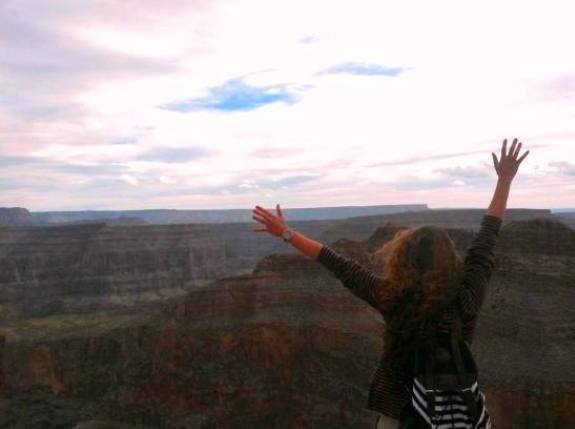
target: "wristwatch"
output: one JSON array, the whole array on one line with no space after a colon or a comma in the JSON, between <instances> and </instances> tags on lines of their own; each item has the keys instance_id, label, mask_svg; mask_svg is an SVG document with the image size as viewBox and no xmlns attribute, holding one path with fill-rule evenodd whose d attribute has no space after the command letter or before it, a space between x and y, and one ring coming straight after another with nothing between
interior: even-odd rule
<instances>
[{"instance_id":1,"label":"wristwatch","mask_svg":"<svg viewBox=\"0 0 575 429\"><path fill-rule=\"evenodd\" d=\"M281 234L282 239L283 237L284 242L289 242L293 237L293 232L288 228L286 228Z\"/></svg>"}]
</instances>

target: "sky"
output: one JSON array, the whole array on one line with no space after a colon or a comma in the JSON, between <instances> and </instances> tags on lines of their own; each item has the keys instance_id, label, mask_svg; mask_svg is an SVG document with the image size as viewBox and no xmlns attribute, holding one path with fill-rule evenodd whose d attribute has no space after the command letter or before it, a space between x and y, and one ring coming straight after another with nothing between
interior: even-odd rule
<instances>
[{"instance_id":1,"label":"sky","mask_svg":"<svg viewBox=\"0 0 575 429\"><path fill-rule=\"evenodd\" d=\"M496 181L491 152L500 153L502 139L518 137L530 154L522 164L511 192L508 208L575 208L575 26L571 25L575 7L568 1L459 1L190 0L0 0L0 207L22 206L34 211L174 208L185 209L275 208L278 202L282 208L398 204L428 204L430 208L488 207Z\"/></svg>"}]
</instances>

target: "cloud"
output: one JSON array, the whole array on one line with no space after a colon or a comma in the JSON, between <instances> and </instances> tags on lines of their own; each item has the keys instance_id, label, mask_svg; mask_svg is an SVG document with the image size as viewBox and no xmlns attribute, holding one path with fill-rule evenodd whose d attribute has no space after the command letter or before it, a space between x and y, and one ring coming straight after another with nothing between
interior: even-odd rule
<instances>
[{"instance_id":1,"label":"cloud","mask_svg":"<svg viewBox=\"0 0 575 429\"><path fill-rule=\"evenodd\" d=\"M434 160L440 160L466 156L478 154L485 154L485 150L476 150L474 151L469 151L450 153L440 154L436 155L418 156L411 157L400 159L393 161L387 161L375 163L367 165L368 167L372 167L389 166L411 164L424 162Z\"/></svg>"},{"instance_id":2,"label":"cloud","mask_svg":"<svg viewBox=\"0 0 575 429\"><path fill-rule=\"evenodd\" d=\"M399 75L405 71L405 69L401 67L387 67L375 64L370 64L354 62L346 62L333 66L322 72L319 74L337 74L341 73L345 74L369 76L385 76L394 77Z\"/></svg>"},{"instance_id":3,"label":"cloud","mask_svg":"<svg viewBox=\"0 0 575 429\"><path fill-rule=\"evenodd\" d=\"M432 169L432 172L440 175L441 179L449 182L449 185L461 187L466 187L466 189L484 189L493 186L497 176L493 166L485 162L483 162L481 166L459 166L443 168L436 168Z\"/></svg>"},{"instance_id":4,"label":"cloud","mask_svg":"<svg viewBox=\"0 0 575 429\"><path fill-rule=\"evenodd\" d=\"M88 164L57 162L46 158L27 156L0 156L0 207L4 204L11 205L21 202L23 197L29 194L34 202L43 201L45 195L49 195L53 201L70 201L74 202L79 198L83 199L96 194L105 198L107 183L110 188L121 189L126 182L122 177L128 177L129 167L119 164L94 163ZM90 187L90 192L85 192L85 187ZM30 206L32 200L23 205Z\"/></svg>"},{"instance_id":5,"label":"cloud","mask_svg":"<svg viewBox=\"0 0 575 429\"><path fill-rule=\"evenodd\" d=\"M10 51L1 56L0 63L5 74L14 78L27 77L34 77L45 83L56 80L61 85L71 78L76 81L79 76L96 78L100 76L113 77L122 75L127 76L136 72L160 73L173 70L173 66L168 62L157 61L130 55L113 53L104 49L86 44L77 39L67 37L56 29L33 25L13 15L1 15L0 36Z\"/></svg>"},{"instance_id":6,"label":"cloud","mask_svg":"<svg viewBox=\"0 0 575 429\"><path fill-rule=\"evenodd\" d=\"M305 44L309 44L314 43L319 41L321 39L317 36L313 35L306 35L299 40L300 43Z\"/></svg>"},{"instance_id":7,"label":"cloud","mask_svg":"<svg viewBox=\"0 0 575 429\"><path fill-rule=\"evenodd\" d=\"M316 175L296 175L294 176L290 176L279 179L259 181L258 183L253 183L254 181L249 179L245 180L241 184L236 187L246 189L286 189L290 188L295 187L300 184L307 183L316 180L322 176Z\"/></svg>"},{"instance_id":8,"label":"cloud","mask_svg":"<svg viewBox=\"0 0 575 429\"><path fill-rule=\"evenodd\" d=\"M566 100L575 98L575 73L572 73L557 77L546 81L537 86L536 91L536 97L542 101L559 100Z\"/></svg>"},{"instance_id":9,"label":"cloud","mask_svg":"<svg viewBox=\"0 0 575 429\"><path fill-rule=\"evenodd\" d=\"M255 189L259 188L260 186L249 181L245 181L245 182L238 185L238 188Z\"/></svg>"},{"instance_id":10,"label":"cloud","mask_svg":"<svg viewBox=\"0 0 575 429\"><path fill-rule=\"evenodd\" d=\"M294 175L296 176L291 176L269 182L265 182L262 186L267 188L274 189L282 188L287 187L293 187L305 183L313 181L321 177L317 175Z\"/></svg>"},{"instance_id":11,"label":"cloud","mask_svg":"<svg viewBox=\"0 0 575 429\"><path fill-rule=\"evenodd\" d=\"M396 160L394 161L386 161L366 165L368 167L392 166L399 165L405 165L432 161L452 159L452 158L467 157L480 154L485 155L489 155L491 154L484 149L481 150L465 151L449 153L445 153L434 155L414 156ZM469 167L465 171L460 167L455 167L450 169L445 169L442 171L437 171L447 174L452 174L456 173L465 174L480 174L480 170ZM536 148L549 147L549 144L530 144L522 147L531 150ZM500 155L499 148L492 150L499 157ZM492 140L489 141L493 144ZM524 153L525 149L521 152Z\"/></svg>"},{"instance_id":12,"label":"cloud","mask_svg":"<svg viewBox=\"0 0 575 429\"><path fill-rule=\"evenodd\" d=\"M133 176L128 174L125 174L120 176L120 179L131 185L136 186L139 184L139 180L137 179Z\"/></svg>"},{"instance_id":13,"label":"cloud","mask_svg":"<svg viewBox=\"0 0 575 429\"><path fill-rule=\"evenodd\" d=\"M470 8L456 1L420 2L414 16L412 2L393 3L360 0L356 3L319 1L211 0L136 1L12 0L0 2L0 87L0 204L28 206L32 209L173 207L220 208L250 207L255 199L277 198L287 206L399 203L428 203L432 206L474 205L491 197L478 170L484 160L490 169L490 151L498 152L503 136L521 135L526 149L535 149L523 165L512 202L523 207L570 206L568 188L572 181L575 56L569 55L575 32L568 5L491 1ZM541 28L539 32L508 32L508 24L519 7L524 28ZM214 151L208 155L182 151L191 144ZM493 24L487 34L482 26L487 21ZM185 163L196 160L193 170Z\"/></svg>"},{"instance_id":14,"label":"cloud","mask_svg":"<svg viewBox=\"0 0 575 429\"><path fill-rule=\"evenodd\" d=\"M39 158L27 156L0 156L0 167L26 166L28 165L35 164L43 161Z\"/></svg>"},{"instance_id":15,"label":"cloud","mask_svg":"<svg viewBox=\"0 0 575 429\"><path fill-rule=\"evenodd\" d=\"M172 178L168 176L160 176L158 180L162 183L170 185L176 183L176 181Z\"/></svg>"},{"instance_id":16,"label":"cloud","mask_svg":"<svg viewBox=\"0 0 575 429\"><path fill-rule=\"evenodd\" d=\"M0 69L2 70L3 98L2 107L22 119L77 117L84 112L80 102L71 99L70 95L79 93L99 81L131 78L135 76L164 74L176 71L176 65L169 61L160 61L114 52L88 44L70 35L65 28L61 28L46 20L34 20L28 11L22 14L16 13L6 6L0 7L0 37L3 53L0 57ZM38 7L34 3L30 10L34 10Z\"/></svg>"},{"instance_id":17,"label":"cloud","mask_svg":"<svg viewBox=\"0 0 575 429\"><path fill-rule=\"evenodd\" d=\"M138 140L136 137L126 137L122 138L119 138L115 140L114 139L111 143L115 145L130 145L137 144Z\"/></svg>"},{"instance_id":18,"label":"cloud","mask_svg":"<svg viewBox=\"0 0 575 429\"><path fill-rule=\"evenodd\" d=\"M460 184L456 184L450 179L426 178L421 178L412 176L408 176L394 182L393 185L395 190L403 192L408 191L419 191L437 189L449 188L453 186L457 186Z\"/></svg>"},{"instance_id":19,"label":"cloud","mask_svg":"<svg viewBox=\"0 0 575 429\"><path fill-rule=\"evenodd\" d=\"M198 147L188 148L160 147L149 150L137 158L141 160L169 163L185 163L196 159L208 157L212 155L212 151L206 148Z\"/></svg>"},{"instance_id":20,"label":"cloud","mask_svg":"<svg viewBox=\"0 0 575 429\"><path fill-rule=\"evenodd\" d=\"M485 166L479 167L468 166L464 167L458 166L449 168L445 168L435 169L432 171L439 173L452 177L459 178L469 179L484 178L491 177L494 170L484 165Z\"/></svg>"},{"instance_id":21,"label":"cloud","mask_svg":"<svg viewBox=\"0 0 575 429\"><path fill-rule=\"evenodd\" d=\"M392 182L398 191L416 191L428 189L437 189L459 187L464 187L468 190L477 189L484 189L493 185L496 178L496 173L492 165L482 161L481 166L459 166L440 168L431 168L428 176L403 175L399 179Z\"/></svg>"},{"instance_id":22,"label":"cloud","mask_svg":"<svg viewBox=\"0 0 575 429\"><path fill-rule=\"evenodd\" d=\"M250 157L259 158L276 158L286 156L296 155L302 152L302 148L287 147L283 147L267 148L263 147L253 151L249 155Z\"/></svg>"},{"instance_id":23,"label":"cloud","mask_svg":"<svg viewBox=\"0 0 575 429\"><path fill-rule=\"evenodd\" d=\"M563 174L569 176L575 176L575 164L570 163L565 161L558 161L556 162L551 162L550 161L549 166L554 168L561 174Z\"/></svg>"},{"instance_id":24,"label":"cloud","mask_svg":"<svg viewBox=\"0 0 575 429\"><path fill-rule=\"evenodd\" d=\"M59 172L92 177L106 175L117 175L127 170L126 166L118 164L98 164L94 165L70 164L53 164L47 167Z\"/></svg>"},{"instance_id":25,"label":"cloud","mask_svg":"<svg viewBox=\"0 0 575 429\"><path fill-rule=\"evenodd\" d=\"M0 189L4 195L3 196L2 200L9 201L9 199L5 196L11 191L15 191L21 194L24 192L27 193L49 193L54 191L59 185L59 181L50 176L42 178L31 174L24 173L18 176L14 175L0 177ZM11 204L4 203L7 207ZM14 201L16 204L18 201Z\"/></svg>"},{"instance_id":26,"label":"cloud","mask_svg":"<svg viewBox=\"0 0 575 429\"><path fill-rule=\"evenodd\" d=\"M232 79L220 86L208 89L209 94L204 97L184 101L169 103L160 108L182 112L189 112L201 110L214 110L227 112L236 111L246 111L256 109L265 105L279 102L292 103L297 100L295 94L288 92L285 85L273 85L262 87L253 86L246 84L240 79Z\"/></svg>"},{"instance_id":27,"label":"cloud","mask_svg":"<svg viewBox=\"0 0 575 429\"><path fill-rule=\"evenodd\" d=\"M6 171L8 169L13 172L20 170L33 170L37 172L53 173L67 173L79 175L93 176L98 175L114 175L126 171L126 167L119 164L89 164L71 163L57 162L45 158L29 156L0 156L0 166Z\"/></svg>"}]
</instances>

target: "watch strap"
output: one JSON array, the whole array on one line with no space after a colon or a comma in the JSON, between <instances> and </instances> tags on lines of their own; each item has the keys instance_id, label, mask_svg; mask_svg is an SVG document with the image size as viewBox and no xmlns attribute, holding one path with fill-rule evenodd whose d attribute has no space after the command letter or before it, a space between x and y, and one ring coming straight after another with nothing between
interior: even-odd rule
<instances>
[{"instance_id":1,"label":"watch strap","mask_svg":"<svg viewBox=\"0 0 575 429\"><path fill-rule=\"evenodd\" d=\"M287 243L288 242L293 238L293 233L291 229L290 228L286 228L283 232L282 230L281 238L282 236L283 241ZM287 239L285 235L289 236L288 237Z\"/></svg>"}]
</instances>

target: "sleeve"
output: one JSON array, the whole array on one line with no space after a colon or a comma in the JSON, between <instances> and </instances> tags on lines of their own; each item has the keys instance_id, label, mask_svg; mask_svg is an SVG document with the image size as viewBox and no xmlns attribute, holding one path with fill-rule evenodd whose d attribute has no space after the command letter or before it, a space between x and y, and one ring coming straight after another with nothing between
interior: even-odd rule
<instances>
[{"instance_id":1,"label":"sleeve","mask_svg":"<svg viewBox=\"0 0 575 429\"><path fill-rule=\"evenodd\" d=\"M367 269L352 259L340 254L328 246L323 245L318 255L317 260L319 262L332 272L336 278L340 280L353 294L365 301L380 312L382 311L382 307L377 298L376 290L382 286L384 280Z\"/></svg>"},{"instance_id":2,"label":"sleeve","mask_svg":"<svg viewBox=\"0 0 575 429\"><path fill-rule=\"evenodd\" d=\"M495 266L495 259L493 249L496 242L502 222L500 218L488 215L484 215L479 232L476 235L467 251L464 261L464 271L462 281L462 289L458 295L461 313L465 319L473 319L478 315L483 303L487 287L491 277L492 272Z\"/></svg>"}]
</instances>

